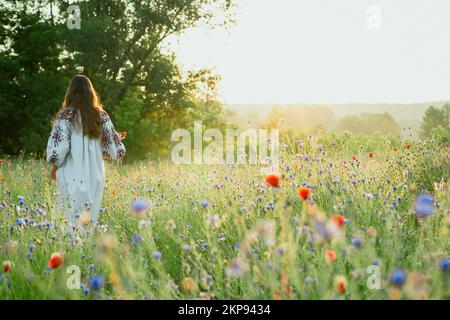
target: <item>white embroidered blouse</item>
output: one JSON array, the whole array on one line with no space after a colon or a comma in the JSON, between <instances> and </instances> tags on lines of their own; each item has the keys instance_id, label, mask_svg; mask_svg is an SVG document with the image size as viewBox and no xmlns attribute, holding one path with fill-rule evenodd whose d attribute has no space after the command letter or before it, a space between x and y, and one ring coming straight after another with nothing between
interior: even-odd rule
<instances>
[{"instance_id":1,"label":"white embroidered blouse","mask_svg":"<svg viewBox=\"0 0 450 320\"><path fill-rule=\"evenodd\" d=\"M48 141L46 153L48 162L57 166L56 176L58 184L59 197L58 210L64 213L66 220L74 227L80 227L79 218L80 214L86 210L90 215L91 222L95 224L98 218L104 189L104 157L117 161L122 159L126 151L125 147L121 141L121 135L116 131L108 114L103 110L101 116L103 127L102 138L94 139L84 135L79 116L77 123L74 122L73 109L65 108L60 111L54 124Z\"/></svg>"}]
</instances>

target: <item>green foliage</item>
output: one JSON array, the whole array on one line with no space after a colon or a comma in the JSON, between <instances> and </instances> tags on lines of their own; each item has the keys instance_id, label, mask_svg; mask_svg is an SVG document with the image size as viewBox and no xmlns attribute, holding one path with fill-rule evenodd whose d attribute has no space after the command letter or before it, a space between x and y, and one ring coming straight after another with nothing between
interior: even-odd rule
<instances>
[{"instance_id":1,"label":"green foliage","mask_svg":"<svg viewBox=\"0 0 450 320\"><path fill-rule=\"evenodd\" d=\"M1 38L3 44L8 46L8 51L0 50L0 88L0 122L1 148L3 152L10 154L16 154L23 150L34 152L42 152L45 146L51 119L58 107L63 96L68 79L65 75L62 64L59 58L61 51L57 45L58 37L57 30L41 20L38 14L22 12L12 13L6 10L2 14L11 14L10 20L6 21Z\"/></svg>"},{"instance_id":2,"label":"green foliage","mask_svg":"<svg viewBox=\"0 0 450 320\"><path fill-rule=\"evenodd\" d=\"M400 135L400 127L389 113L384 113L380 114L376 113L364 113L358 116L347 116L338 121L337 126L336 125L337 130L343 131L347 130L353 133L360 134L369 134L380 133L384 135L392 134L396 135Z\"/></svg>"},{"instance_id":3,"label":"green foliage","mask_svg":"<svg viewBox=\"0 0 450 320\"><path fill-rule=\"evenodd\" d=\"M21 0L14 4L0 3L0 19L2 23L0 30L0 89L0 109L1 133L0 151L9 154L17 154L22 151L40 153L44 150L51 119L58 109L69 81L77 73L83 73L90 77L101 97L106 109L111 115L119 130L128 132L126 146L130 151L127 158L145 158L150 151L154 157L162 156L168 149L167 143L159 143L167 139L169 132L180 125L184 125L191 115L200 114L207 118L221 117L222 109L220 104L216 102L216 82L220 79L209 70L189 71L185 77L175 62L175 57L162 48L165 40L199 24L205 24L211 27L223 26L232 21L232 10L233 4L231 0L176 0L172 1L94 0L79 2L81 13L81 29L68 30L66 23L68 2L61 0ZM214 115L204 116L205 112L214 112Z\"/></svg>"},{"instance_id":4,"label":"green foliage","mask_svg":"<svg viewBox=\"0 0 450 320\"><path fill-rule=\"evenodd\" d=\"M439 108L431 106L427 109L421 123L421 136L424 137L436 136L437 135L439 139L443 139L448 142L450 141L449 137L450 135L450 104L447 104Z\"/></svg>"},{"instance_id":5,"label":"green foliage","mask_svg":"<svg viewBox=\"0 0 450 320\"><path fill-rule=\"evenodd\" d=\"M432 139L436 141L437 143L442 144L450 144L450 132L439 125L439 126L436 127L432 129L431 134Z\"/></svg>"}]
</instances>

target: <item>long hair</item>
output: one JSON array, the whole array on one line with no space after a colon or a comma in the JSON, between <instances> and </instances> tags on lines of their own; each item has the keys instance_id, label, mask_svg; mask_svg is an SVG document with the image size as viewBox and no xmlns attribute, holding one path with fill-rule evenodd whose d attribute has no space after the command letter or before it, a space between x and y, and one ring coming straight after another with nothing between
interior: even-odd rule
<instances>
[{"instance_id":1,"label":"long hair","mask_svg":"<svg viewBox=\"0 0 450 320\"><path fill-rule=\"evenodd\" d=\"M70 108L74 111L71 114L71 122L78 124L81 122L83 130L83 135L93 138L100 138L102 134L102 123L101 114L103 107L95 90L89 78L83 75L77 75L70 81L61 109ZM81 121L77 118L81 115Z\"/></svg>"}]
</instances>

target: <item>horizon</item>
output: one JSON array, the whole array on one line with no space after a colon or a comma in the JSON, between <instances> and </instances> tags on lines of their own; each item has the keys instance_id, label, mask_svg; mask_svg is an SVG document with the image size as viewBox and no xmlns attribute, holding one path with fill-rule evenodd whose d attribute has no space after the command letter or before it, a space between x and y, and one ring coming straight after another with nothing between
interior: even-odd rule
<instances>
[{"instance_id":1,"label":"horizon","mask_svg":"<svg viewBox=\"0 0 450 320\"><path fill-rule=\"evenodd\" d=\"M290 102L286 103L280 102L259 102L237 103L232 103L224 102L224 106L237 105L241 106L262 105L270 105L293 106L308 106L321 105L319 106L328 105L387 105L397 105L401 106L402 105L406 106L411 105L424 105L443 104L450 103L450 97L449 99L441 100L417 102L357 102L359 101L353 102L294 102Z\"/></svg>"}]
</instances>

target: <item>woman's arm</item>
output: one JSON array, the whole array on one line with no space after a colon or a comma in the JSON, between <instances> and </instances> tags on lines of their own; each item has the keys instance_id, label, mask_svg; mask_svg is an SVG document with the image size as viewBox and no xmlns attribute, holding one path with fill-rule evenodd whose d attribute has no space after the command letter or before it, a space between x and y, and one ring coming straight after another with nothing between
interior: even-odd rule
<instances>
[{"instance_id":1,"label":"woman's arm","mask_svg":"<svg viewBox=\"0 0 450 320\"><path fill-rule=\"evenodd\" d=\"M57 168L54 164L51 170L51 174L50 175L52 180L56 181L56 172L58 168L58 166Z\"/></svg>"},{"instance_id":2,"label":"woman's arm","mask_svg":"<svg viewBox=\"0 0 450 320\"><path fill-rule=\"evenodd\" d=\"M57 167L59 167L63 164L70 149L70 136L71 134L68 121L63 116L61 111L56 121L55 122L48 140L46 152L46 160L50 163Z\"/></svg>"},{"instance_id":3,"label":"woman's arm","mask_svg":"<svg viewBox=\"0 0 450 320\"><path fill-rule=\"evenodd\" d=\"M103 126L102 149L104 158L113 160L118 161L122 159L126 152L125 146L123 145L121 135L116 131L112 122L108 114L104 110L102 113Z\"/></svg>"}]
</instances>

